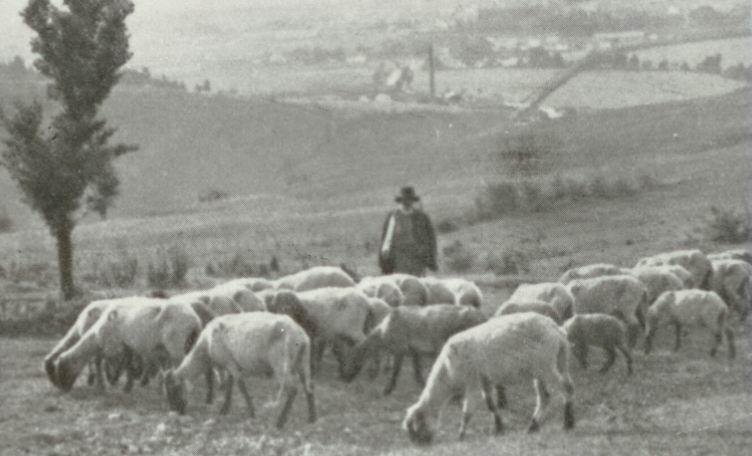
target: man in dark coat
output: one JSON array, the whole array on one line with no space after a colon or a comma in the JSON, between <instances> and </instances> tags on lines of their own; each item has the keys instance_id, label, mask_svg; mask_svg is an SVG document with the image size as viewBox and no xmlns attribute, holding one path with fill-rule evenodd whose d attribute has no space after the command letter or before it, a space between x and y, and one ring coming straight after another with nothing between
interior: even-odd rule
<instances>
[{"instance_id":1,"label":"man in dark coat","mask_svg":"<svg viewBox=\"0 0 752 456\"><path fill-rule=\"evenodd\" d=\"M400 194L395 198L396 202L400 203L400 207L390 212L385 221L383 227L379 252L379 266L383 274L404 273L420 276L424 275L426 268L437 271L437 247L434 229L428 216L420 209L413 205L421 199L415 194L413 187L408 186L402 188Z\"/></svg>"}]
</instances>

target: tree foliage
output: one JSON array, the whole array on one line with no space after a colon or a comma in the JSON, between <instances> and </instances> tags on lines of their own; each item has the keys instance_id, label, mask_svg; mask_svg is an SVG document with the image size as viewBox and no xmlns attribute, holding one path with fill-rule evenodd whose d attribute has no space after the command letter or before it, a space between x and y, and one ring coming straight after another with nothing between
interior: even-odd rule
<instances>
[{"instance_id":1,"label":"tree foliage","mask_svg":"<svg viewBox=\"0 0 752 456\"><path fill-rule=\"evenodd\" d=\"M115 130L96 114L121 76L120 68L131 58L125 18L134 11L130 0L64 0L62 9L47 0L31 0L21 14L24 21L36 34L30 45L37 56L33 66L51 81L48 86L48 97L59 104L60 109L48 119L38 101L28 105L17 103L15 115L9 116L0 113L0 118L9 136L5 139L1 162L18 185L27 204L40 214L57 239L60 256L61 241L70 244L70 235L76 223L75 214L83 206L104 216L118 192L118 179L111 161L136 147L123 144L110 144ZM60 277L66 296L72 290L66 290L66 278ZM61 275L66 267L61 259Z\"/></svg>"}]
</instances>

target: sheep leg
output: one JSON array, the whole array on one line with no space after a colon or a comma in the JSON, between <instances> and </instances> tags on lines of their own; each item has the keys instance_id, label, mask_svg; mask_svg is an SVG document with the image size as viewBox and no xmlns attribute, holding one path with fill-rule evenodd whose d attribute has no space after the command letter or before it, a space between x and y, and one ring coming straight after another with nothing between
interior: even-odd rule
<instances>
[{"instance_id":1,"label":"sheep leg","mask_svg":"<svg viewBox=\"0 0 752 456\"><path fill-rule=\"evenodd\" d=\"M503 409L507 407L508 402L506 397L504 385L499 384L497 386L496 384L497 402L497 406L499 409Z\"/></svg>"},{"instance_id":2,"label":"sheep leg","mask_svg":"<svg viewBox=\"0 0 752 456\"><path fill-rule=\"evenodd\" d=\"M308 381L306 373L301 368L299 371L299 377L303 387L306 398L308 409L308 419L309 423L314 423L317 419L317 415L315 402L315 398L313 390L313 385Z\"/></svg>"},{"instance_id":3,"label":"sheep leg","mask_svg":"<svg viewBox=\"0 0 752 456\"><path fill-rule=\"evenodd\" d=\"M632 363L633 364L632 358L630 352L624 345L620 343L616 347L622 354L624 356L627 366L627 370L629 375L632 375L633 371Z\"/></svg>"},{"instance_id":4,"label":"sheep leg","mask_svg":"<svg viewBox=\"0 0 752 456\"><path fill-rule=\"evenodd\" d=\"M246 404L250 418L255 418L255 409L252 397L250 395L247 390L246 386L242 378L238 378L237 384L238 388L246 403Z\"/></svg>"},{"instance_id":5,"label":"sheep leg","mask_svg":"<svg viewBox=\"0 0 752 456\"><path fill-rule=\"evenodd\" d=\"M647 356L652 350L652 341L654 337L656 330L655 326L647 330L648 331L646 335L644 347L644 352Z\"/></svg>"},{"instance_id":6,"label":"sheep leg","mask_svg":"<svg viewBox=\"0 0 752 456\"><path fill-rule=\"evenodd\" d=\"M723 334L720 330L714 333L714 334L712 346L710 352L710 356L713 357L716 355L718 347L719 347L722 341Z\"/></svg>"},{"instance_id":7,"label":"sheep leg","mask_svg":"<svg viewBox=\"0 0 752 456\"><path fill-rule=\"evenodd\" d=\"M498 409L496 404L493 400L492 391L492 386L490 380L485 376L481 378L481 382L482 394L487 406L492 413L494 417L494 431L497 435L503 433L503 423Z\"/></svg>"},{"instance_id":8,"label":"sheep leg","mask_svg":"<svg viewBox=\"0 0 752 456\"><path fill-rule=\"evenodd\" d=\"M394 363L391 376L384 391L384 395L389 395L394 390L403 362L404 356L403 354L395 355Z\"/></svg>"},{"instance_id":9,"label":"sheep leg","mask_svg":"<svg viewBox=\"0 0 752 456\"><path fill-rule=\"evenodd\" d=\"M528 433L532 433L537 432L540 428L540 423L543 411L547 406L550 400L550 395L542 381L539 379L535 379L534 384L536 392L536 407L530 424L527 430Z\"/></svg>"},{"instance_id":10,"label":"sheep leg","mask_svg":"<svg viewBox=\"0 0 752 456\"><path fill-rule=\"evenodd\" d=\"M725 334L728 350L728 359L735 359L735 340L734 342L735 337L732 329L727 327L723 329Z\"/></svg>"},{"instance_id":11,"label":"sheep leg","mask_svg":"<svg viewBox=\"0 0 752 456\"><path fill-rule=\"evenodd\" d=\"M425 386L425 381L422 374L422 370L420 360L420 355L416 351L412 351L412 357L415 381L421 386Z\"/></svg>"},{"instance_id":12,"label":"sheep leg","mask_svg":"<svg viewBox=\"0 0 752 456\"><path fill-rule=\"evenodd\" d=\"M207 404L211 404L213 402L214 394L214 374L213 369L210 367L205 370L205 378L207 386L206 401Z\"/></svg>"},{"instance_id":13,"label":"sheep leg","mask_svg":"<svg viewBox=\"0 0 752 456\"><path fill-rule=\"evenodd\" d=\"M468 391L464 396L463 400L462 409L462 415L461 422L459 430L458 439L459 441L463 441L466 434L467 427L473 415L475 408L474 400L472 391Z\"/></svg>"},{"instance_id":14,"label":"sheep leg","mask_svg":"<svg viewBox=\"0 0 752 456\"><path fill-rule=\"evenodd\" d=\"M322 363L326 345L325 341L318 339L313 345L312 354L313 352L312 361L312 372L317 373Z\"/></svg>"},{"instance_id":15,"label":"sheep leg","mask_svg":"<svg viewBox=\"0 0 752 456\"><path fill-rule=\"evenodd\" d=\"M293 385L285 387L286 397L285 401L277 421L276 424L277 429L281 429L285 424L288 418L289 413L292 405L297 393L297 388Z\"/></svg>"},{"instance_id":16,"label":"sheep leg","mask_svg":"<svg viewBox=\"0 0 752 456\"><path fill-rule=\"evenodd\" d=\"M608 356L606 361L599 371L599 373L603 374L607 372L611 368L615 361L616 355L616 350L612 347L608 347L606 350Z\"/></svg>"},{"instance_id":17,"label":"sheep leg","mask_svg":"<svg viewBox=\"0 0 752 456\"><path fill-rule=\"evenodd\" d=\"M228 374L225 384L225 397L224 402L220 410L220 415L227 415L231 407L231 402L233 389L234 379L233 375Z\"/></svg>"},{"instance_id":18,"label":"sheep leg","mask_svg":"<svg viewBox=\"0 0 752 456\"><path fill-rule=\"evenodd\" d=\"M675 352L679 350L681 346L681 325L678 321L674 321L675 333L675 343L674 350Z\"/></svg>"}]
</instances>

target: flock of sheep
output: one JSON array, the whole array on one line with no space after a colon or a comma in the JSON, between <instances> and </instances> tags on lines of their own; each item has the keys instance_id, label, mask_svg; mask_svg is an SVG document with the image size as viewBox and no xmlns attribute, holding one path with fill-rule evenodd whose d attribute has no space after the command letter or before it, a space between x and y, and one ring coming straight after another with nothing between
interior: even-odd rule
<instances>
[{"instance_id":1,"label":"flock of sheep","mask_svg":"<svg viewBox=\"0 0 752 456\"><path fill-rule=\"evenodd\" d=\"M319 266L274 280L250 278L232 280L211 289L174 296L130 297L90 302L65 336L43 360L49 380L62 391L69 391L84 368L89 367L89 383L104 387L105 379L113 385L125 374L127 392L137 379L144 385L158 375L170 410L183 414L187 406L186 386L202 379L206 382L206 402L213 402L215 381L221 381L225 398L220 413L227 413L232 403L233 386L237 384L252 417L255 413L253 399L243 380L250 376L272 376L279 384L277 428L284 426L300 385L306 395L309 422L317 420L312 378L321 367L324 353L328 348L336 359L341 380L352 381L365 368L373 378L386 366L391 371L384 393L393 391L405 356L411 358L416 382L424 386L419 399L408 409L402 425L414 443L428 443L433 439L432 422L450 399L461 399L463 411L459 437L463 437L479 396L493 414L497 433L504 427L498 410L506 405L505 386L532 379L537 393L536 405L528 431L536 431L553 391L564 397L564 429L574 427L573 399L574 389L569 373L570 352L586 368L588 347L600 347L608 354L602 373L612 367L618 351L625 358L628 372L633 373L631 353L641 332L645 334L645 352L649 354L656 330L667 323L676 327L676 350L689 326L707 327L712 334L710 354L714 355L725 336L729 358L735 355L732 315L745 319L752 300L752 253L740 249L707 256L698 250L684 250L643 258L631 269L600 263L568 270L557 282L520 285L490 319L480 311L484 298L474 282L457 278L440 279L399 274L355 279L338 267ZM426 379L421 362L434 356L435 360Z\"/></svg>"}]
</instances>

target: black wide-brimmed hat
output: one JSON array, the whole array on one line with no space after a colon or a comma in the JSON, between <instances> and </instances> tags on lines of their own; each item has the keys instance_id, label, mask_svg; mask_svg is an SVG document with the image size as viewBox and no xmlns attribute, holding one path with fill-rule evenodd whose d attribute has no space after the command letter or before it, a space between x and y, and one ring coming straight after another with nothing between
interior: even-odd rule
<instances>
[{"instance_id":1,"label":"black wide-brimmed hat","mask_svg":"<svg viewBox=\"0 0 752 456\"><path fill-rule=\"evenodd\" d=\"M401 187L400 194L395 197L395 202L411 201L413 202L420 201L420 199L415 193L415 189L411 186Z\"/></svg>"}]
</instances>

